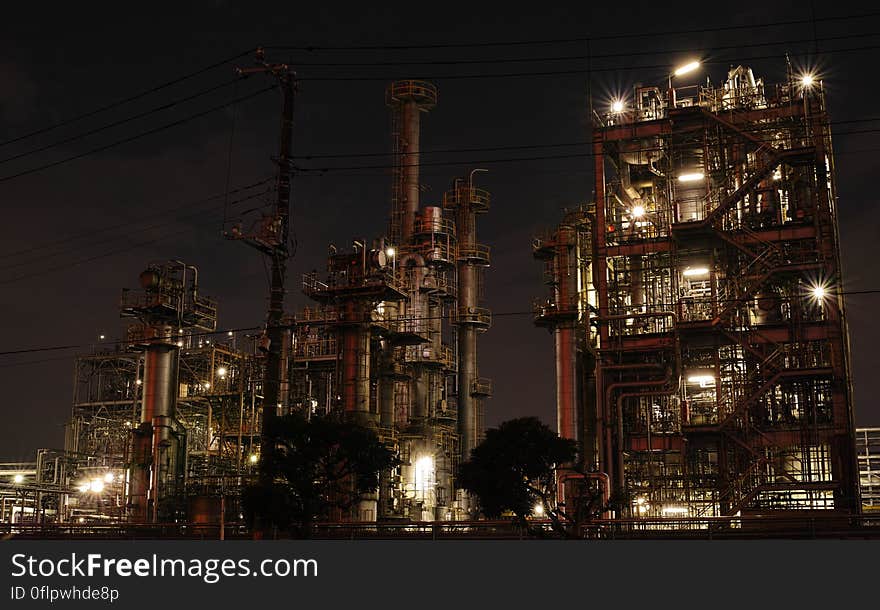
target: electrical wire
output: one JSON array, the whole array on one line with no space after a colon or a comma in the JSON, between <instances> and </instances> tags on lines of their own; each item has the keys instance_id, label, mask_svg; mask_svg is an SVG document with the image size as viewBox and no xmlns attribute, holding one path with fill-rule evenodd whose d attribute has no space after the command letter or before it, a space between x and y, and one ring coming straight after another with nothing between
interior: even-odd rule
<instances>
[{"instance_id":1,"label":"electrical wire","mask_svg":"<svg viewBox=\"0 0 880 610\"><path fill-rule=\"evenodd\" d=\"M463 161L421 162L419 166L442 165L475 164L506 163L525 162L539 160L555 160L596 156L593 152L559 155L546 155L527 157L486 159ZM360 165L355 166L328 168L320 168L309 170L300 167L300 171L334 172L348 170L387 169L391 166L384 165ZM29 261L20 261L0 266L0 269L16 267L33 264L39 260L44 260L60 254L56 253L42 256ZM852 132L844 132L838 135L846 135L850 133L880 132L877 128L867 130L859 130ZM837 154L857 153L868 152L869 150L841 151ZM874 118L867 118L841 122L861 122L875 120ZM563 144L560 146L569 146L569 144ZM642 152L648 152L647 148ZM98 243L106 243L107 240Z\"/></svg>"},{"instance_id":2,"label":"electrical wire","mask_svg":"<svg viewBox=\"0 0 880 610\"><path fill-rule=\"evenodd\" d=\"M171 109L177 106L210 94L233 84L237 81L228 81L199 91L191 95L176 99L145 111L63 139L4 158L0 160L0 165L74 142L79 140L149 116L158 113Z\"/></svg>"},{"instance_id":3,"label":"electrical wire","mask_svg":"<svg viewBox=\"0 0 880 610\"><path fill-rule=\"evenodd\" d=\"M87 262L91 262L126 252L135 249L156 243L164 240L191 232L192 228L188 227L179 231L168 233L154 239L134 244L129 244L124 247L88 257L83 259L72 261L51 267L38 271L0 280L0 285L4 285L27 279L43 276L54 271L71 268ZM264 195L266 193L259 193L234 201L231 205L251 200ZM166 222L159 226L167 225L172 223Z\"/></svg>"},{"instance_id":4,"label":"electrical wire","mask_svg":"<svg viewBox=\"0 0 880 610\"><path fill-rule=\"evenodd\" d=\"M16 256L60 245L81 239L88 238L109 231L113 231L123 228L131 227L133 223L138 223L148 219L164 216L172 212L232 195L260 186L274 180L274 176L270 176L261 180L197 200L181 203L170 207L162 208L151 214L134 219L75 234L62 239L44 243L34 246L3 254L2 257L6 259Z\"/></svg>"},{"instance_id":5,"label":"electrical wire","mask_svg":"<svg viewBox=\"0 0 880 610\"><path fill-rule=\"evenodd\" d=\"M407 74L406 79L412 79L434 81L467 80L482 80L502 78L525 78L559 76L583 76L598 72L616 73L630 71L656 72L666 74L674 67L671 63L646 65L629 65L613 67L592 67L588 69L575 69L492 73L484 72L465 74ZM365 82L376 81L387 82L401 78L401 75L361 76L330 76L326 77L314 76L297 77L298 82ZM777 54L733 57L721 59L707 59L702 61L703 64L730 64L740 62L748 62L757 60L780 59L795 57L812 57L811 53ZM822 50L823 55L839 54L880 49L880 45L867 45L865 46Z\"/></svg>"},{"instance_id":6,"label":"electrical wire","mask_svg":"<svg viewBox=\"0 0 880 610\"><path fill-rule=\"evenodd\" d=\"M865 19L880 16L880 11L875 11L857 14L841 15L817 18L769 22L751 23L747 25L733 25L702 28L645 32L631 32L619 34L604 34L596 36L586 36L566 38L497 41L486 41L463 43L438 43L375 45L301 45L267 46L266 49L281 50L296 50L309 52L351 50L360 51L383 50L411 50L490 47L509 46L525 46L595 42L599 41L668 36L740 30L744 29L753 30L792 25L812 24L816 22L826 22Z\"/></svg>"},{"instance_id":7,"label":"electrical wire","mask_svg":"<svg viewBox=\"0 0 880 610\"><path fill-rule=\"evenodd\" d=\"M226 64L239 58L254 52L255 48L224 59L197 70L157 85L145 90L81 114L59 122L0 142L0 147L6 146L80 121L127 104L190 79Z\"/></svg>"},{"instance_id":8,"label":"electrical wire","mask_svg":"<svg viewBox=\"0 0 880 610\"><path fill-rule=\"evenodd\" d=\"M128 340L118 339L120 340L105 340L98 343L51 346L0 351L0 356L20 355L29 353L89 348L99 345L103 347L115 347L129 344ZM250 326L219 329L218 330L189 333L185 336L189 338L201 338L219 335L228 335L229 332L236 333L261 330L263 326ZM302 324L314 327L332 327L348 325L351 321L341 320L302 320L296 323L280 325L280 329L293 330ZM876 289L829 291L830 296L870 295L880 294L880 288ZM492 312L492 318L527 316L534 316L536 312L532 309L527 310L516 310L497 312ZM449 315L443 316L416 316L404 318L406 322L423 321L450 320ZM744 299L717 299L717 303L742 301ZM371 323L367 319L363 323Z\"/></svg>"},{"instance_id":9,"label":"electrical wire","mask_svg":"<svg viewBox=\"0 0 880 610\"><path fill-rule=\"evenodd\" d=\"M0 183L8 181L68 163L139 139L151 135L185 124L194 120L224 109L231 103L238 103L256 97L276 88L276 86L272 85L218 105L177 120L128 137L117 140L112 142L66 158L15 173L7 176L0 177Z\"/></svg>"},{"instance_id":10,"label":"electrical wire","mask_svg":"<svg viewBox=\"0 0 880 610\"><path fill-rule=\"evenodd\" d=\"M557 148L583 146L589 146L593 143L587 139L578 141L555 143L500 145L485 147L452 148L438 149L420 149L420 155L457 153L507 151L548 148ZM342 153L316 154L312 153L292 156L292 158L309 161L320 159L354 158L373 157L391 157L395 154L391 151L377 152ZM821 126L826 127L845 124L880 121L880 116L866 118L830 121L824 122ZM745 129L741 130L750 133L758 133L766 131L772 131L773 127L762 127L754 129ZM848 134L844 131L842 134L834 133L834 137ZM635 152L646 152L647 150L639 150Z\"/></svg>"},{"instance_id":11,"label":"electrical wire","mask_svg":"<svg viewBox=\"0 0 880 610\"><path fill-rule=\"evenodd\" d=\"M626 58L644 56L657 56L657 50L633 51L597 54L584 54L557 56L519 57L476 59L430 60L401 60L361 62L304 62L291 59L288 63L295 66L299 69L305 67L372 67L417 66L464 65L530 63L576 61ZM809 38L706 47L691 47L684 49L664 49L663 53L668 55L704 53L752 48L769 47L805 44L812 44L815 39ZM826 42L880 36L879 32L873 31L820 38L817 41Z\"/></svg>"},{"instance_id":12,"label":"electrical wire","mask_svg":"<svg viewBox=\"0 0 880 610\"><path fill-rule=\"evenodd\" d=\"M111 243L120 239L128 239L132 236L168 226L186 220L205 215L205 210L196 210L187 214L135 229L129 225L129 229L125 235L113 235L105 239L90 241L87 247L91 248L97 245ZM31 265L39 261L53 258L62 255L68 256L72 251L76 253L77 249L69 249L63 252L47 253L29 260L6 263L0 266L0 270L16 268ZM227 203L227 207L256 199L264 196L272 191L268 189Z\"/></svg>"}]
</instances>

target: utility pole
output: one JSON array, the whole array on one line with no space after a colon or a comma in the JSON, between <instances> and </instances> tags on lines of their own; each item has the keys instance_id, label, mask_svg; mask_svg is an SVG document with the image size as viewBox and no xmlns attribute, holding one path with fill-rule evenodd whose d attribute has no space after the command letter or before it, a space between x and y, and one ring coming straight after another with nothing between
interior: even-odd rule
<instances>
[{"instance_id":1,"label":"utility pole","mask_svg":"<svg viewBox=\"0 0 880 610\"><path fill-rule=\"evenodd\" d=\"M261 483L271 484L274 479L273 459L275 447L268 437L269 424L277 416L280 382L282 378L282 345L284 338L282 323L284 308L285 285L289 235L289 209L291 189L291 171L292 137L295 85L295 75L286 64L270 64L265 61L263 49L257 49L256 56L258 67L236 69L242 77L257 73L270 75L277 78L282 95L282 108L278 160L277 196L274 212L271 216L264 217L258 231L252 235L244 235L236 226L231 232L230 238L241 239L261 252L271 260L271 286L265 334L260 346L266 353L266 362L264 371L261 438L261 455L259 473Z\"/></svg>"}]
</instances>

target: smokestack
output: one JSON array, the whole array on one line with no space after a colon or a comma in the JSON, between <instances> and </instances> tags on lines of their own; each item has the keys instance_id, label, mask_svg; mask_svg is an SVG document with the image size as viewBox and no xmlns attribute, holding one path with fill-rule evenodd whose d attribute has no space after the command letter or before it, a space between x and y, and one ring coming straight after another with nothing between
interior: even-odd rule
<instances>
[{"instance_id":1,"label":"smokestack","mask_svg":"<svg viewBox=\"0 0 880 610\"><path fill-rule=\"evenodd\" d=\"M419 208L420 119L421 113L431 110L437 104L437 87L431 83L412 80L403 80L392 83L386 91L386 102L392 111L393 171L392 196L392 205L389 232L389 240L394 245L405 244L411 238L416 214Z\"/></svg>"}]
</instances>

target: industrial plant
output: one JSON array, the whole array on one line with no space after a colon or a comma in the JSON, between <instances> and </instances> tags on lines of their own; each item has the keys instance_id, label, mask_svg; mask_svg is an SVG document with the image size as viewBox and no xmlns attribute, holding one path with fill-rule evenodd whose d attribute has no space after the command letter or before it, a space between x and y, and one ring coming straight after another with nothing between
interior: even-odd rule
<instances>
[{"instance_id":1,"label":"industrial plant","mask_svg":"<svg viewBox=\"0 0 880 610\"><path fill-rule=\"evenodd\" d=\"M544 266L550 297L536 302L535 323L551 330L555 340L559 434L581 441L585 462L608 476L612 490L625 498L624 513L632 517L766 515L822 510L845 515L858 514L860 507L849 368L849 351L842 287L832 146L821 81L791 72L783 83L766 83L746 66L733 67L722 84L676 87L676 78L700 67L695 61L670 74L666 86L637 86L631 98L594 115L593 150L595 202L570 210L555 229L533 241L533 254Z\"/></svg>"},{"instance_id":2,"label":"industrial plant","mask_svg":"<svg viewBox=\"0 0 880 610\"><path fill-rule=\"evenodd\" d=\"M877 429L855 431L838 229L834 155L822 80L786 67L784 81L769 84L743 64L730 68L721 84L678 85L683 75L702 69L695 61L669 74L664 83L636 86L626 97L591 106L593 189L532 241L532 255L542 266L547 292L535 301L533 322L553 334L542 357L555 360L557 433L578 443L578 464L560 465L557 501L563 505L588 488L604 501L594 520L612 528L615 521L672 530L705 529L713 520L809 516L853 517L878 504ZM373 524L466 523L479 530L480 506L456 481L457 468L483 439L485 406L494 384L480 372L479 339L493 324L484 300L484 275L491 266L490 246L479 241L479 223L491 223L491 197L482 167L450 178L445 192L429 200L420 181L421 122L439 105L438 88L429 81L399 80L387 86L384 100L391 116L392 176L386 226L328 244L326 268L286 278L293 77L285 65L259 68L277 79L285 96L275 213L250 226L228 226L227 238L252 245L273 263L270 311L262 331L217 329L219 303L208 295L223 278L202 277L192 261L158 261L130 271L134 288L122 290L118 312L127 324L124 341L78 356L73 364L72 406L63 449L38 449L34 462L0 465L0 524L66 527L159 524L218 525L243 523L242 490L260 476L265 415L339 416L368 428L399 458L395 467L381 474L377 490L340 518L340 523ZM284 293L299 287L312 303L296 311L284 309Z\"/></svg>"}]
</instances>

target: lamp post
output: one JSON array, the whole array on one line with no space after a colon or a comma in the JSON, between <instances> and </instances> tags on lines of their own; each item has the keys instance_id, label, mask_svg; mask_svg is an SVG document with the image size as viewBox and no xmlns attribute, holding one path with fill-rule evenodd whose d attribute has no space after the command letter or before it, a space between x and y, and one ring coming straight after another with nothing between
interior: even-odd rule
<instances>
[{"instance_id":1,"label":"lamp post","mask_svg":"<svg viewBox=\"0 0 880 610\"><path fill-rule=\"evenodd\" d=\"M674 108L676 104L675 96L675 92L672 85L672 81L673 77L683 76L696 70L702 65L698 60L694 60L680 66L672 72L668 74L668 98L669 108Z\"/></svg>"}]
</instances>

